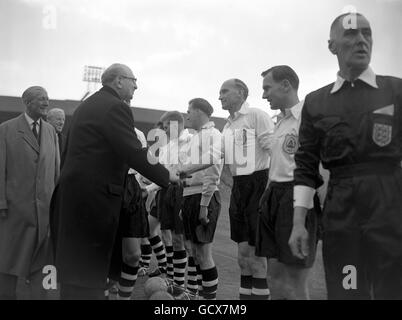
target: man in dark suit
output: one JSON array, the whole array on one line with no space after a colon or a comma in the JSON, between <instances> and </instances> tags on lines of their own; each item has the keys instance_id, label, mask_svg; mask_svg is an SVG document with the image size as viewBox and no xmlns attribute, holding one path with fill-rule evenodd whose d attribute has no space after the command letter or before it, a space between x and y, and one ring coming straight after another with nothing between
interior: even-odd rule
<instances>
[{"instance_id":1,"label":"man in dark suit","mask_svg":"<svg viewBox=\"0 0 402 320\"><path fill-rule=\"evenodd\" d=\"M74 113L67 138L62 163L60 181L52 200L52 233L55 244L55 262L61 287L61 299L104 299L104 293L115 241L118 228L125 176L130 167L161 186L167 187L170 181L177 182L178 178L167 170L151 157L147 150L142 148L134 130L134 120L130 108L124 101L130 101L137 87L135 78L131 70L125 65L113 64L102 75L102 88L81 104Z\"/></svg>"},{"instance_id":2,"label":"man in dark suit","mask_svg":"<svg viewBox=\"0 0 402 320\"><path fill-rule=\"evenodd\" d=\"M65 120L65 111L59 108L53 108L47 112L47 122L51 124L55 129L57 134L59 146L60 156L62 155L62 151L64 147L65 136L62 132L64 126Z\"/></svg>"}]
</instances>

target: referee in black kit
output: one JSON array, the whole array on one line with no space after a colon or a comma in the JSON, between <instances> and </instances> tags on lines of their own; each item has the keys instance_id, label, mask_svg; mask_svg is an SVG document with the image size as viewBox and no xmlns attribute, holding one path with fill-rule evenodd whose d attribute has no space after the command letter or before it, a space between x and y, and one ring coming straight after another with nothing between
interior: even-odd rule
<instances>
[{"instance_id":1,"label":"referee in black kit","mask_svg":"<svg viewBox=\"0 0 402 320\"><path fill-rule=\"evenodd\" d=\"M323 257L329 299L402 299L402 170L400 165L402 156L402 80L394 77L376 75L369 66L372 49L371 27L367 19L361 14L344 14L335 19L331 27L329 49L338 59L340 69L336 82L309 94L305 99L299 135L300 146L295 158L296 162L294 196L294 224L289 243L294 254L301 258L308 253L308 234L304 226L307 210L313 206L313 195L321 180L318 169L320 160L331 173L324 209Z\"/></svg>"}]
</instances>

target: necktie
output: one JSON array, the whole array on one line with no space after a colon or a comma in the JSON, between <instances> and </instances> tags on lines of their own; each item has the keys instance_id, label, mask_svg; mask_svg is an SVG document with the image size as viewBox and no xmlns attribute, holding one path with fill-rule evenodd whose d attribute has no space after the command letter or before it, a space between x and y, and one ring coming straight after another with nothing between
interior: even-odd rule
<instances>
[{"instance_id":1,"label":"necktie","mask_svg":"<svg viewBox=\"0 0 402 320\"><path fill-rule=\"evenodd\" d=\"M33 121L32 131L36 139L39 141L38 138L38 131L37 129L38 123L36 120L34 123Z\"/></svg>"}]
</instances>

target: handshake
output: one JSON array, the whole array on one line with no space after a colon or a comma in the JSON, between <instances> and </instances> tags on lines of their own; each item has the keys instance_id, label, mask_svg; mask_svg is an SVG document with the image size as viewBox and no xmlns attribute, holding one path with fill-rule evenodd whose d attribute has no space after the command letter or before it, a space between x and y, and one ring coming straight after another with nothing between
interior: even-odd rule
<instances>
[{"instance_id":1,"label":"handshake","mask_svg":"<svg viewBox=\"0 0 402 320\"><path fill-rule=\"evenodd\" d=\"M204 170L213 165L211 164L202 164L200 165L186 165L180 170L175 171L177 172L169 172L170 176L170 179L171 183L182 183L185 179L193 177L191 175L196 172Z\"/></svg>"},{"instance_id":2,"label":"handshake","mask_svg":"<svg viewBox=\"0 0 402 320\"><path fill-rule=\"evenodd\" d=\"M191 178L191 173L190 173L187 171L178 170L174 172L169 171L169 179L171 183L176 184L181 184L185 181L182 181L188 178Z\"/></svg>"},{"instance_id":3,"label":"handshake","mask_svg":"<svg viewBox=\"0 0 402 320\"><path fill-rule=\"evenodd\" d=\"M138 180L140 186L142 191L142 197L145 198L151 193L157 191L155 190L160 188L156 185L146 178L140 175L137 180ZM169 177L170 183L175 184L183 184L184 180L191 177L190 173L187 171L178 170L174 171L169 171Z\"/></svg>"},{"instance_id":4,"label":"handshake","mask_svg":"<svg viewBox=\"0 0 402 320\"><path fill-rule=\"evenodd\" d=\"M213 165L211 164L203 164L201 165L189 165L183 166L180 170L172 171L169 170L169 177L170 183L175 184L183 184L184 180L192 177L191 175L196 172L204 170ZM144 198L149 194L151 190L148 186L152 185L150 181L142 176L142 183L140 183L141 188L143 191L143 196Z\"/></svg>"}]
</instances>

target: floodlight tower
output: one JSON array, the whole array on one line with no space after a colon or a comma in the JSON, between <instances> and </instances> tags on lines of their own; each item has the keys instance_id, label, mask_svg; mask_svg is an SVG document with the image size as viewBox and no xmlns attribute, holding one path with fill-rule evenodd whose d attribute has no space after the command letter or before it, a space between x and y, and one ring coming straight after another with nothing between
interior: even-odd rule
<instances>
[{"instance_id":1,"label":"floodlight tower","mask_svg":"<svg viewBox=\"0 0 402 320\"><path fill-rule=\"evenodd\" d=\"M86 99L89 95L97 90L97 87L100 82L101 84L101 76L105 69L105 68L94 66L85 66L84 70L83 81L88 83L87 84L87 91L81 100L82 101Z\"/></svg>"}]
</instances>

